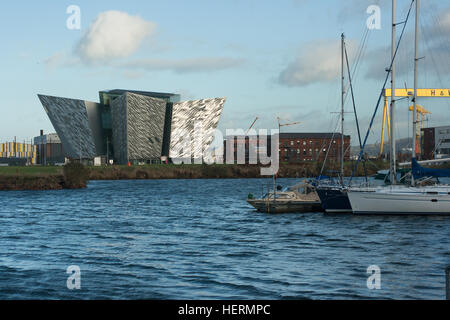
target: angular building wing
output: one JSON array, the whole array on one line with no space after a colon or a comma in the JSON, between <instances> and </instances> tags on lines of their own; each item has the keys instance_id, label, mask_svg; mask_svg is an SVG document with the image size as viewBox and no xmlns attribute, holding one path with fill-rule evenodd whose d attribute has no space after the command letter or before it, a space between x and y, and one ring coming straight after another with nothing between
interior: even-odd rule
<instances>
[{"instance_id":1,"label":"angular building wing","mask_svg":"<svg viewBox=\"0 0 450 320\"><path fill-rule=\"evenodd\" d=\"M201 158L209 147L213 141L215 132L226 100L225 98L214 98L212 99L206 99L182 102L173 104L172 115L170 141L170 148L169 157L175 159Z\"/></svg>"},{"instance_id":2,"label":"angular building wing","mask_svg":"<svg viewBox=\"0 0 450 320\"><path fill-rule=\"evenodd\" d=\"M76 158L91 159L104 153L102 142L101 121L98 115L101 110L100 104L81 100L56 97L41 95L38 96L42 104L61 140L67 157Z\"/></svg>"},{"instance_id":3,"label":"angular building wing","mask_svg":"<svg viewBox=\"0 0 450 320\"><path fill-rule=\"evenodd\" d=\"M140 161L145 161L149 159L160 159L163 146L164 127L166 111L166 103L164 100L128 92L111 101L111 110L113 133L112 137L115 153L115 158L121 163L126 163L131 160Z\"/></svg>"}]
</instances>

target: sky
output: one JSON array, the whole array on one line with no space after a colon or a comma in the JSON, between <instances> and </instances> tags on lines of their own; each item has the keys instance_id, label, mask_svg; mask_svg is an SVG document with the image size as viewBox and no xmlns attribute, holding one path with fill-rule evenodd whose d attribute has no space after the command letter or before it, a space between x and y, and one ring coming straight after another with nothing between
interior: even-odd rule
<instances>
[{"instance_id":1,"label":"sky","mask_svg":"<svg viewBox=\"0 0 450 320\"><path fill-rule=\"evenodd\" d=\"M228 98L219 125L219 130L240 129L247 130L256 117L255 129L277 129L277 116L283 123L302 122L298 125L283 127L283 132L331 132L337 129L337 113L340 109L340 35L345 33L351 68L355 64L357 52L363 37L367 32L367 41L353 79L356 105L362 131L366 132L370 118L375 108L390 60L391 26L391 0L385 0L240 0L140 1L136 0L58 1L15 1L2 4L0 24L2 47L0 54L0 141L29 141L42 129L47 133L55 131L36 95L41 94L98 101L98 91L116 88L180 93L183 100L219 97ZM419 88L450 88L450 1L422 0L420 55ZM398 52L397 87L413 86L414 11ZM427 126L450 125L450 99L432 98L418 101L431 112ZM402 100L397 105L397 137L411 136L411 115L407 112L408 101ZM352 145L357 144L353 107L349 97L346 101L346 133L352 135ZM372 5L380 6L380 28L367 31L367 8ZM380 141L381 109L378 114L368 142L374 143ZM397 21L404 22L411 0L398 0ZM68 8L74 5L80 9L80 28L76 28L76 19ZM399 24L398 37L403 26Z\"/></svg>"}]
</instances>

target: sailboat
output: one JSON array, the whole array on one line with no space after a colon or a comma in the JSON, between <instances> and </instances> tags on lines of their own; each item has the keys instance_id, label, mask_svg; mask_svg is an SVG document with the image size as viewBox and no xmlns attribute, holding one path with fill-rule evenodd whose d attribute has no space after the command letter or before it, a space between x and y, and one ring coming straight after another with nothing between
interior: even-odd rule
<instances>
[{"instance_id":1,"label":"sailboat","mask_svg":"<svg viewBox=\"0 0 450 320\"><path fill-rule=\"evenodd\" d=\"M354 214L374 214L381 215L385 214L408 215L446 215L450 214L450 186L444 185L421 186L422 180L426 180L426 176L448 176L448 172L422 168L417 162L415 158L416 154L416 134L417 83L418 75L417 69L418 59L418 39L419 17L420 0L415 0L416 9L415 34L414 90L413 131L412 173L410 185L396 185L394 131L392 127L390 140L391 152L390 163L391 185L387 187L381 187L373 189L352 189L348 191L348 196ZM392 67L392 72L391 76L393 90L395 83L395 78L394 67ZM394 37L395 33L395 22L393 25L393 45L395 45ZM393 0L393 18L395 15L395 0ZM394 120L391 115L391 126L394 125ZM391 97L395 97L394 90ZM395 55L392 62L394 64ZM391 108L392 115L394 110Z\"/></svg>"},{"instance_id":2,"label":"sailboat","mask_svg":"<svg viewBox=\"0 0 450 320\"><path fill-rule=\"evenodd\" d=\"M351 213L352 210L347 193L347 188L344 184L344 159L345 155L344 138L344 105L345 101L344 70L344 49L348 73L352 95L353 98L353 88L351 84L350 68L349 67L348 59L345 48L345 38L343 33L341 39L341 140L340 163L340 179L339 183L325 184L319 180L318 186L315 188L320 199L322 207L327 213ZM359 142L362 149L362 145L360 136L355 104L354 103L354 108L358 131Z\"/></svg>"}]
</instances>

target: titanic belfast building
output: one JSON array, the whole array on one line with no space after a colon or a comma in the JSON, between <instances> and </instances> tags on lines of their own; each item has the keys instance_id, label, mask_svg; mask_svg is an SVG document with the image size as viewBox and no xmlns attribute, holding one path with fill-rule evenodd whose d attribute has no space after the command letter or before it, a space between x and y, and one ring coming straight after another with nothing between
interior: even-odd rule
<instances>
[{"instance_id":1,"label":"titanic belfast building","mask_svg":"<svg viewBox=\"0 0 450 320\"><path fill-rule=\"evenodd\" d=\"M162 158L173 159L185 159L190 157L194 154L201 154L211 146L226 98L217 98L188 101L180 101L180 95L176 94L127 90L117 90L99 91L100 103L95 102L42 95L38 96L62 143L66 158L89 160L98 157L104 157L108 159L113 159L115 164L126 164L159 163ZM203 138L200 146L193 138L191 144L186 147L186 136L194 134L195 126L201 125ZM179 148L182 143L185 148Z\"/></svg>"}]
</instances>

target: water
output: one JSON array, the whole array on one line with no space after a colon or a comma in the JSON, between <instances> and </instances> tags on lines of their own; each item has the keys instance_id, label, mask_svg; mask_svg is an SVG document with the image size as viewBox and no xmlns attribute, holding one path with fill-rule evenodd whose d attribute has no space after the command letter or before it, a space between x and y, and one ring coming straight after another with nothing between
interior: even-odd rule
<instances>
[{"instance_id":1,"label":"water","mask_svg":"<svg viewBox=\"0 0 450 320\"><path fill-rule=\"evenodd\" d=\"M445 266L450 264L450 217L417 217L326 215L320 213L269 215L256 212L244 201L250 191L258 196L268 180L258 179L243 180L180 180L94 181L84 190L0 192L0 299L295 299L357 299L361 298L426 299L445 299ZM66 268L77 264L81 270L81 290L68 290ZM367 289L367 267L376 264L381 268L381 290ZM280 179L283 185L293 184L296 179Z\"/></svg>"}]
</instances>

